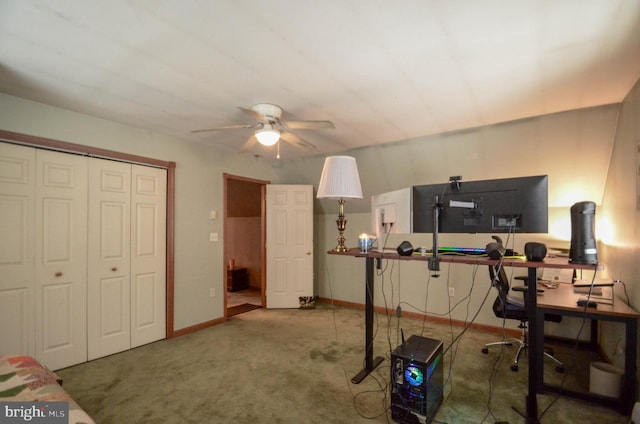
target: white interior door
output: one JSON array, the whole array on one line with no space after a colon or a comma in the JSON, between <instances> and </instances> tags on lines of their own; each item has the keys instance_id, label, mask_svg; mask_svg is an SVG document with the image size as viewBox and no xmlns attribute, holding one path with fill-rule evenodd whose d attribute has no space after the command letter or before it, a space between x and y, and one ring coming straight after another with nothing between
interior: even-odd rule
<instances>
[{"instance_id":1,"label":"white interior door","mask_svg":"<svg viewBox=\"0 0 640 424\"><path fill-rule=\"evenodd\" d=\"M87 263L87 157L42 150L36 152L36 250L36 284L35 309L36 357L52 370L87 361L86 293Z\"/></svg>"},{"instance_id":2,"label":"white interior door","mask_svg":"<svg viewBox=\"0 0 640 424\"><path fill-rule=\"evenodd\" d=\"M313 296L313 187L309 185L266 185L266 208L267 232L266 239L267 261L266 300L267 308L299 308L299 296Z\"/></svg>"},{"instance_id":3,"label":"white interior door","mask_svg":"<svg viewBox=\"0 0 640 424\"><path fill-rule=\"evenodd\" d=\"M162 169L136 165L132 165L131 229L132 239L131 264L131 347L135 347L165 338L166 334L166 210L167 171Z\"/></svg>"},{"instance_id":4,"label":"white interior door","mask_svg":"<svg viewBox=\"0 0 640 424\"><path fill-rule=\"evenodd\" d=\"M34 210L35 184L35 148L0 143L0 306L0 354L10 354L23 353L34 355L35 332L34 327L35 247Z\"/></svg>"},{"instance_id":5,"label":"white interior door","mask_svg":"<svg viewBox=\"0 0 640 424\"><path fill-rule=\"evenodd\" d=\"M87 290L88 360L90 360L126 350L130 348L130 248L131 243L130 232L131 164L99 159L90 159L89 166L88 285Z\"/></svg>"}]
</instances>

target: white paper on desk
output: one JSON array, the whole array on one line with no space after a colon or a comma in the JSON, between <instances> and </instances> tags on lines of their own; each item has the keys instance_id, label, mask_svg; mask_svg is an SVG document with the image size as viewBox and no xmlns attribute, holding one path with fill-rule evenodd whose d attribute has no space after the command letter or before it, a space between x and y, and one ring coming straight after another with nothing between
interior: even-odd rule
<instances>
[{"instance_id":1,"label":"white paper on desk","mask_svg":"<svg viewBox=\"0 0 640 424\"><path fill-rule=\"evenodd\" d=\"M573 275L574 269L546 268L543 268L542 273L541 280L544 280L552 282L571 283L573 280Z\"/></svg>"},{"instance_id":2,"label":"white paper on desk","mask_svg":"<svg viewBox=\"0 0 640 424\"><path fill-rule=\"evenodd\" d=\"M587 294L591 293L593 295L601 296L603 292L602 287L593 287L593 288L589 286L577 287L574 286L573 290L575 294L576 293L583 294Z\"/></svg>"}]
</instances>

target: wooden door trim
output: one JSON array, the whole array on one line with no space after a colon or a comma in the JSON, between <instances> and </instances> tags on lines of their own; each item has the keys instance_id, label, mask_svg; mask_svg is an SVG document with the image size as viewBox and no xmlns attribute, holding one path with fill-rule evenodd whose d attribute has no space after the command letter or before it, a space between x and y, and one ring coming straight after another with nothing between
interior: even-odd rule
<instances>
[{"instance_id":1,"label":"wooden door trim","mask_svg":"<svg viewBox=\"0 0 640 424\"><path fill-rule=\"evenodd\" d=\"M174 279L175 267L174 263L175 255L175 174L176 162L166 161L89 146L20 133L13 132L0 129L0 141L69 153L114 160L167 169L167 198L166 211L167 215L166 242L166 339L175 337L174 324Z\"/></svg>"},{"instance_id":2,"label":"wooden door trim","mask_svg":"<svg viewBox=\"0 0 640 424\"><path fill-rule=\"evenodd\" d=\"M233 180L253 183L261 185L261 215L260 219L261 225L261 265L262 270L261 275L261 299L262 307L266 307L266 196L266 192L265 187L272 182L267 180L263 180L240 176L227 173L223 173L223 229L223 274L222 279L224 286L224 302L223 306L225 320L227 316L226 284L227 256L226 246L228 241L227 236L228 232L226 226L228 225L227 221L228 217L228 195L227 186L229 180Z\"/></svg>"}]
</instances>

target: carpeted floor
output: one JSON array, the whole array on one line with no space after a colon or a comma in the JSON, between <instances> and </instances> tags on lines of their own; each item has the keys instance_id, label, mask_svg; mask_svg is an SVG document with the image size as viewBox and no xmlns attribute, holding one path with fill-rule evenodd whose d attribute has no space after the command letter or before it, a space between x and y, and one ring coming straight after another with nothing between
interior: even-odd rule
<instances>
[{"instance_id":1,"label":"carpeted floor","mask_svg":"<svg viewBox=\"0 0 640 424\"><path fill-rule=\"evenodd\" d=\"M358 386L349 381L363 367L364 347L364 313L360 310L317 304L315 309L272 310L258 309L231 318L225 323L184 336L156 343L58 371L66 389L99 424L120 423L356 423L389 423L389 360L385 361ZM523 410L527 387L526 358L522 363L520 372L509 371L513 349L494 349L484 356L480 351L483 344L496 339L496 334L470 330L458 337L462 329L418 319L388 317L377 313L374 355L389 358L389 352L400 343L399 328L403 329L405 335L418 334L443 341L447 351L443 363L445 374L445 399L436 416L437 423L462 424L466 423L525 422L515 409ZM541 423L579 423L626 424L628 419L611 409L551 394L538 395ZM555 354L568 363L567 386L585 386L575 371L584 369L593 358L569 349L557 348ZM562 381L551 366L545 366L545 381Z\"/></svg>"}]
</instances>

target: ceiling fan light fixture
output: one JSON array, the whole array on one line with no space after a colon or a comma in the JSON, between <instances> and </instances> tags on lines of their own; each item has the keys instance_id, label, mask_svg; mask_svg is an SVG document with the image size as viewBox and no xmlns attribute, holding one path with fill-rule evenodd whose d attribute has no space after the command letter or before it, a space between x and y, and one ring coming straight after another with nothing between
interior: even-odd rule
<instances>
[{"instance_id":1,"label":"ceiling fan light fixture","mask_svg":"<svg viewBox=\"0 0 640 424\"><path fill-rule=\"evenodd\" d=\"M259 143L266 146L271 146L277 143L280 137L280 132L271 128L264 128L255 131L255 136Z\"/></svg>"}]
</instances>

